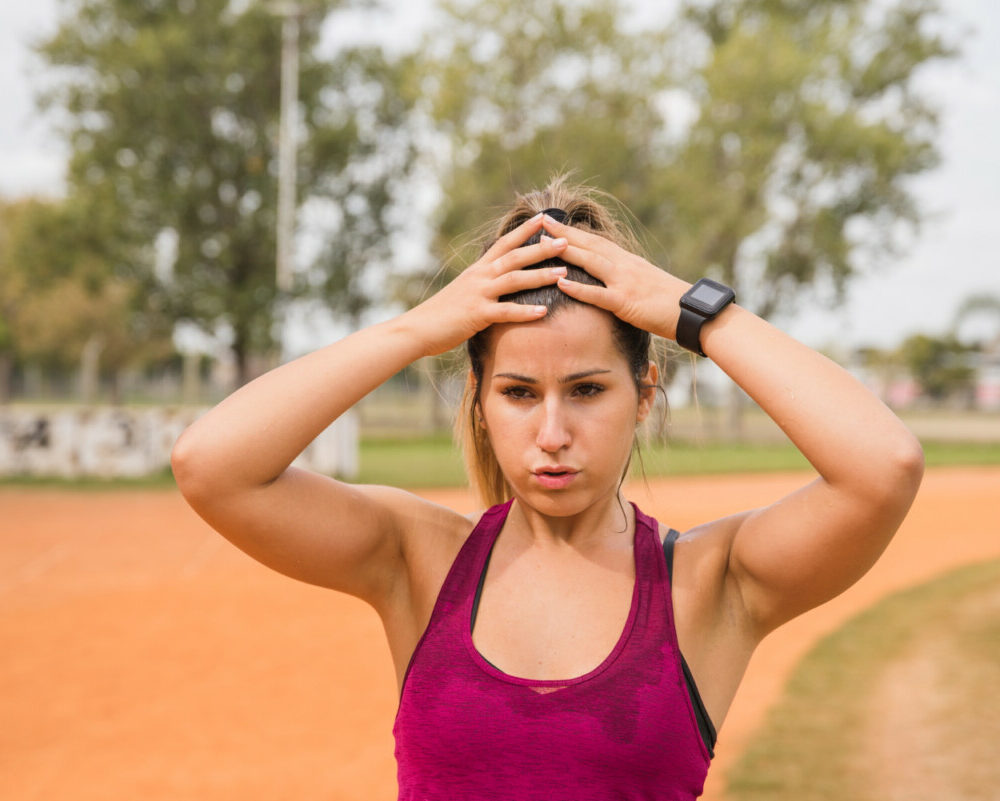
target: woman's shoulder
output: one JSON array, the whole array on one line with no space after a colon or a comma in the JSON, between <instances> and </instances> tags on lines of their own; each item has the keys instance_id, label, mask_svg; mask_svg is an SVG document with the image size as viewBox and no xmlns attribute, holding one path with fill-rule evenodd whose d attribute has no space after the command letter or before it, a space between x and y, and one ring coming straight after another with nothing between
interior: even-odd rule
<instances>
[{"instance_id":1,"label":"woman's shoulder","mask_svg":"<svg viewBox=\"0 0 1000 801\"><path fill-rule=\"evenodd\" d=\"M634 502L637 525L646 525L653 529L662 545L674 531L673 551L675 564L680 564L678 581L696 588L697 594L710 603L717 601L728 585L731 550L733 538L746 514L739 514L710 521L691 527L676 525L669 519L659 519L644 511Z\"/></svg>"},{"instance_id":2,"label":"woman's shoulder","mask_svg":"<svg viewBox=\"0 0 1000 801\"><path fill-rule=\"evenodd\" d=\"M377 496L379 502L392 517L398 532L403 555L410 577L419 584L429 577L432 582L448 570L468 538L481 522L486 522L496 515L497 507L469 512L459 511L444 504L408 491L390 487L372 487L367 490Z\"/></svg>"}]
</instances>

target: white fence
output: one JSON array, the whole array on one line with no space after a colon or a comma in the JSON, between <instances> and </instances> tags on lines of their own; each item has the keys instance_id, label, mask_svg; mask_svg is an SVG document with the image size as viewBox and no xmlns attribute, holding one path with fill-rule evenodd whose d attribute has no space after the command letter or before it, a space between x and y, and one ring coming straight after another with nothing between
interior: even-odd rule
<instances>
[{"instance_id":1,"label":"white fence","mask_svg":"<svg viewBox=\"0 0 1000 801\"><path fill-rule=\"evenodd\" d=\"M182 431L202 413L204 409L177 407L169 408L87 407L50 409L22 407L0 408L0 476L77 477L139 477L157 473L168 467L171 449ZM323 473L348 478L355 477L358 469L358 423L353 413L347 413L323 432L296 461L297 465Z\"/></svg>"}]
</instances>

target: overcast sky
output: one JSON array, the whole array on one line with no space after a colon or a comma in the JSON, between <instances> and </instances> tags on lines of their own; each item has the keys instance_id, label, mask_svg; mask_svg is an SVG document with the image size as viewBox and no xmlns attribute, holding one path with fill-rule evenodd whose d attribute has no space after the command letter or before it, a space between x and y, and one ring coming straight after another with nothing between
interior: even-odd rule
<instances>
[{"instance_id":1,"label":"overcast sky","mask_svg":"<svg viewBox=\"0 0 1000 801\"><path fill-rule=\"evenodd\" d=\"M1000 45L1000 4L994 0L942 0L949 17L948 27L964 50L960 60L928 68L921 83L942 110L941 146L943 165L914 184L923 207L932 215L908 254L888 272L855 282L844 307L834 313L805 308L797 318L783 323L788 330L814 346L828 343L893 345L916 330L940 334L948 328L961 301L973 293L1000 294ZM0 4L0 194L10 197L30 193L59 194L66 153L34 110L33 95L39 81L27 45L32 39L54 30L58 0L35 0L25 3L7 1ZM410 27L405 18L424 3L401 2L402 12L394 18L402 31ZM662 0L638 0L662 7Z\"/></svg>"}]
</instances>

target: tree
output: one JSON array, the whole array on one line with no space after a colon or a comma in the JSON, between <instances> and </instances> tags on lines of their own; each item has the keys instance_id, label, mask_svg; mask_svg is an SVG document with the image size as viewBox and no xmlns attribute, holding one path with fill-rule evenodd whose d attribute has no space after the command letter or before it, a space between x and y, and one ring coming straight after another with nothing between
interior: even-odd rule
<instances>
[{"instance_id":1,"label":"tree","mask_svg":"<svg viewBox=\"0 0 1000 801\"><path fill-rule=\"evenodd\" d=\"M576 177L614 194L636 214L640 225L655 223L649 196L652 178L663 158L665 117L657 96L671 83L662 28L643 31L627 27L624 4L616 0L593 0L571 3L558 0L504 0L500 2L449 0L441 4L441 17L426 37L422 94L435 127L449 142L439 171L444 198L438 222L438 252L447 253L458 239L481 226L484 210L507 206L515 193L544 184L552 174L570 169ZM460 262L467 262L472 253L464 251Z\"/></svg>"},{"instance_id":2,"label":"tree","mask_svg":"<svg viewBox=\"0 0 1000 801\"><path fill-rule=\"evenodd\" d=\"M0 202L0 403L8 403L11 393L11 378L15 362L26 339L23 333L21 319L23 306L39 279L30 258L25 258L24 245L25 233L36 227L39 217L48 210L43 200L27 198L14 202Z\"/></svg>"},{"instance_id":3,"label":"tree","mask_svg":"<svg viewBox=\"0 0 1000 801\"><path fill-rule=\"evenodd\" d=\"M961 304L955 314L952 324L953 336L962 339L959 335L967 329L973 329L974 334L979 332L984 349L1000 349L1000 295L978 294L967 297Z\"/></svg>"},{"instance_id":4,"label":"tree","mask_svg":"<svg viewBox=\"0 0 1000 801\"><path fill-rule=\"evenodd\" d=\"M900 345L899 352L901 359L926 396L937 402L959 395L971 398L974 388L976 372L969 362L968 356L975 348L964 345L952 336L934 337L922 334L916 334L909 337Z\"/></svg>"},{"instance_id":5,"label":"tree","mask_svg":"<svg viewBox=\"0 0 1000 801\"><path fill-rule=\"evenodd\" d=\"M865 0L689 0L682 11L681 27L703 52L684 82L698 114L662 176L664 238L673 258L673 270L689 279L707 273L736 288L738 301L767 319L780 311L789 314L803 294L830 305L842 300L847 283L866 265L880 264L899 254L922 218L908 181L937 164L936 114L915 88L914 79L925 64L954 53L931 28L938 9L934 0L905 0L878 4ZM742 430L742 395L734 386L730 406L730 433L738 438Z\"/></svg>"},{"instance_id":6,"label":"tree","mask_svg":"<svg viewBox=\"0 0 1000 801\"><path fill-rule=\"evenodd\" d=\"M922 216L907 181L937 164L936 114L913 86L919 70L931 60L952 55L952 49L930 30L938 8L933 0L906 0L878 4L862 0L715 0L691 2L684 9L685 29L701 35L705 55L687 81L699 113L662 179L668 240L678 271L688 277L708 271L736 288L741 301L766 318L789 305L806 288L829 287L835 301L864 262L899 253L901 223L913 230Z\"/></svg>"},{"instance_id":7,"label":"tree","mask_svg":"<svg viewBox=\"0 0 1000 801\"><path fill-rule=\"evenodd\" d=\"M100 218L88 208L68 200L58 201L27 198L0 205L0 401L9 398L11 369L15 361L68 369L80 364L82 385L91 389L83 399L92 401L100 366L113 377L122 369L172 349L170 321L138 298L139 286L112 274L104 257Z\"/></svg>"},{"instance_id":8,"label":"tree","mask_svg":"<svg viewBox=\"0 0 1000 801\"><path fill-rule=\"evenodd\" d=\"M765 317L790 310L805 291L835 303L857 271L898 254L922 218L908 181L936 164L936 114L915 88L914 79L927 62L952 55L952 49L930 29L938 9L932 0L901 0L878 4L865 0L688 0L677 16L643 33L630 24L623 4L609 0L581 2L506 0L498 3L452 0L444 4L444 20L426 49L434 54L427 84L434 117L453 142L445 175L439 246L472 229L484 209L507 202L513 191L540 184L554 171L576 166L578 176L612 192L634 211L653 260L690 281L706 273L735 286L740 302ZM733 404L732 430L739 432L739 401Z\"/></svg>"},{"instance_id":9,"label":"tree","mask_svg":"<svg viewBox=\"0 0 1000 801\"><path fill-rule=\"evenodd\" d=\"M114 220L105 248L118 276L141 283L143 296L174 319L189 321L210 335L228 334L241 383L251 376L251 357L272 351L279 295L275 287L276 156L280 78L280 22L262 1L235 4L227 0L147 0L67 0L58 31L38 48L47 65L65 70L43 100L46 107L61 109L63 129L72 151L68 177L69 191ZM298 170L300 198L333 186L338 172L371 142L359 142L363 122L350 111L369 102L363 95L350 109L328 107L325 93L353 96L346 82L356 80L358 70L340 67L379 64L375 50L364 59L352 52L324 62L315 50L321 23L330 9L347 3L310 4L303 15L299 91L299 127L304 139ZM157 267L156 240L164 231L172 232L176 245L174 263ZM352 217L338 234L368 242L383 230L351 230ZM368 183L356 179L349 188L365 200ZM383 189L377 185L371 205L380 213ZM298 286L299 293L318 281L312 272ZM317 266L320 273L330 272L330 262Z\"/></svg>"}]
</instances>

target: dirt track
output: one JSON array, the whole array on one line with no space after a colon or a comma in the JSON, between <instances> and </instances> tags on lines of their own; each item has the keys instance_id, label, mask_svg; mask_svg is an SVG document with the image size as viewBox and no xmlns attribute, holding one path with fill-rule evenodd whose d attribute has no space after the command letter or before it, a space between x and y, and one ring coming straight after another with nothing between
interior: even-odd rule
<instances>
[{"instance_id":1,"label":"dirt track","mask_svg":"<svg viewBox=\"0 0 1000 801\"><path fill-rule=\"evenodd\" d=\"M146 800L310 798L388 801L396 796L391 727L395 706L394 679L377 617L358 601L287 580L255 564L206 528L175 492L80 493L0 490L0 771L4 799ZM800 655L819 637L879 597L961 564L1000 556L1000 468L930 470L910 516L879 564L848 594L775 632L759 649L723 730L705 799L722 799L723 773L752 732ZM678 528L779 497L805 480L802 475L781 475L652 481L652 498L640 484L630 494L645 510ZM463 491L425 493L453 507L468 511L473 503Z\"/></svg>"}]
</instances>

